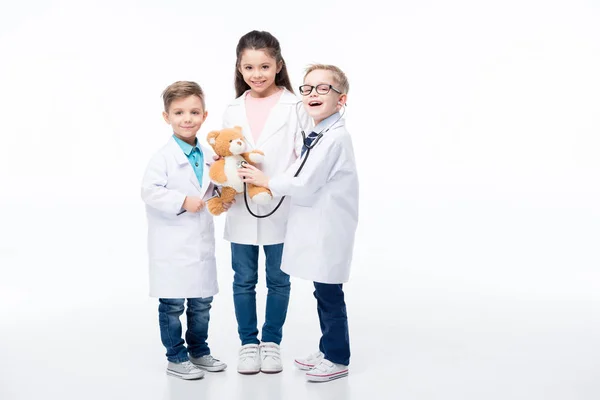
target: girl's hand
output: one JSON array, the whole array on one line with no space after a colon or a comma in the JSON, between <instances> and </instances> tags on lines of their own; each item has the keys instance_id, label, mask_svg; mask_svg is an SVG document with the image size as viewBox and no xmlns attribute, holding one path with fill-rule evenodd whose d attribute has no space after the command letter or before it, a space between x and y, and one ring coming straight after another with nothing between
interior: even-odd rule
<instances>
[{"instance_id":1,"label":"girl's hand","mask_svg":"<svg viewBox=\"0 0 600 400\"><path fill-rule=\"evenodd\" d=\"M247 163L244 167L238 169L238 176L240 176L244 182L253 184L257 186L268 188L269 177L265 175L262 171L255 167Z\"/></svg>"}]
</instances>

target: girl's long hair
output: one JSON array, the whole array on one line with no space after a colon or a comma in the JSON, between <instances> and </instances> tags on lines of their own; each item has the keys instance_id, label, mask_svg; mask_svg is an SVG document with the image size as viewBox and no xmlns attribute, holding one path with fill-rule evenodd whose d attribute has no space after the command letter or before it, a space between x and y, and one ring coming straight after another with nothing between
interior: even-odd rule
<instances>
[{"instance_id":1,"label":"girl's long hair","mask_svg":"<svg viewBox=\"0 0 600 400\"><path fill-rule=\"evenodd\" d=\"M281 70L276 74L275 83L278 87L284 87L294 94L286 65L281 53L281 48L278 40L268 32L254 30L241 37L236 48L236 54L237 58L235 72L235 79L234 83L236 94L236 98L242 95L247 90L251 88L244 80L242 75L239 70L242 53L248 49L266 51L268 55L275 59L278 66L281 61L282 65Z\"/></svg>"}]
</instances>

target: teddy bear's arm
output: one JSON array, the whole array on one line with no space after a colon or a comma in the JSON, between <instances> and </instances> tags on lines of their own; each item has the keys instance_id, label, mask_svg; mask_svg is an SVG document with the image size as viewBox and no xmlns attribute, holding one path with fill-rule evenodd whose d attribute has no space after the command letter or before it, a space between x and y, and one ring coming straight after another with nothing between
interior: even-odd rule
<instances>
[{"instance_id":1,"label":"teddy bear's arm","mask_svg":"<svg viewBox=\"0 0 600 400\"><path fill-rule=\"evenodd\" d=\"M258 163L262 163L264 160L264 154L262 151L258 150L252 150L251 152L243 153L242 155L246 161L255 166Z\"/></svg>"},{"instance_id":2,"label":"teddy bear's arm","mask_svg":"<svg viewBox=\"0 0 600 400\"><path fill-rule=\"evenodd\" d=\"M209 175L212 181L219 184L223 184L227 181L227 177L225 171L225 159L221 159L214 162L211 166L209 170Z\"/></svg>"}]
</instances>

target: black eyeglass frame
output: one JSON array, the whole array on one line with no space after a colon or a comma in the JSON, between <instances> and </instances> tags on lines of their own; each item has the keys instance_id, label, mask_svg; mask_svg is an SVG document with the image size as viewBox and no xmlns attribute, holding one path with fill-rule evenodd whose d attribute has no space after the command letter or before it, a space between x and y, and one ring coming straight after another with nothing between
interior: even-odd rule
<instances>
[{"instance_id":1,"label":"black eyeglass frame","mask_svg":"<svg viewBox=\"0 0 600 400\"><path fill-rule=\"evenodd\" d=\"M309 85L303 85L299 86L299 90L301 95L303 96L307 96L311 94L314 88L315 91L316 89L316 93L321 95L325 95L329 93L332 89L336 92L341 95L343 93L334 87L330 84L320 84L315 86ZM318 88L320 87L327 87L326 91L324 92L320 92ZM310 88L310 90L308 93L304 93L303 88Z\"/></svg>"}]
</instances>

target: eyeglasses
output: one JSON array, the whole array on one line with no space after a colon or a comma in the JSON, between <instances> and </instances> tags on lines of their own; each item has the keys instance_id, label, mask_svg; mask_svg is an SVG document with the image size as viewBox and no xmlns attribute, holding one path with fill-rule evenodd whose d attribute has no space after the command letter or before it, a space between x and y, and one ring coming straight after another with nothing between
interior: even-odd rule
<instances>
[{"instance_id":1,"label":"eyeglasses","mask_svg":"<svg viewBox=\"0 0 600 400\"><path fill-rule=\"evenodd\" d=\"M315 89L317 94L323 95L328 94L331 89L338 93L338 94L342 94L342 92L335 88L330 84L320 84L316 86L308 85L301 85L299 88L301 95L305 96L309 95L312 91L314 89Z\"/></svg>"}]
</instances>

